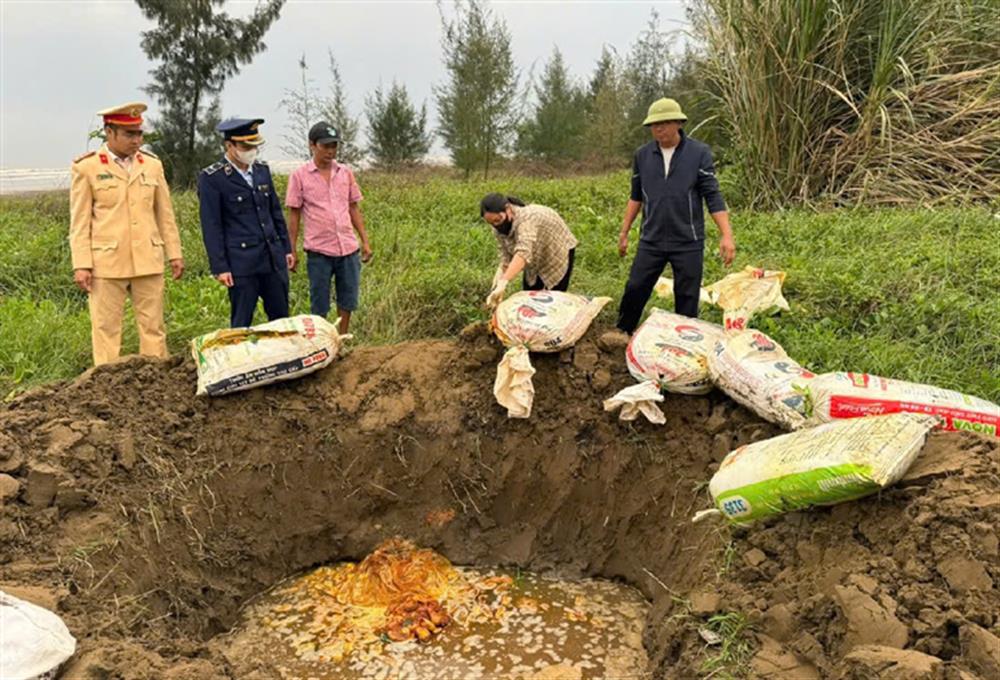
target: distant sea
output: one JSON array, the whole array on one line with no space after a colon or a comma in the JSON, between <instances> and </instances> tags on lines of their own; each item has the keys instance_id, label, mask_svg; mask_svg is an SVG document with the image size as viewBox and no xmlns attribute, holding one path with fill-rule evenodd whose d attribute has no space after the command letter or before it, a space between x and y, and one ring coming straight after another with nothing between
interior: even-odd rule
<instances>
[{"instance_id":1,"label":"distant sea","mask_svg":"<svg viewBox=\"0 0 1000 680\"><path fill-rule=\"evenodd\" d=\"M0 168L0 195L10 195L46 191L68 190L70 183L70 172L68 164L65 168ZM274 174L286 175L295 170L303 161L299 160L267 160ZM424 159L424 163L429 165L442 166L450 165L450 160L444 156L429 156ZM361 169L368 165L364 161L358 165Z\"/></svg>"},{"instance_id":2,"label":"distant sea","mask_svg":"<svg viewBox=\"0 0 1000 680\"><path fill-rule=\"evenodd\" d=\"M70 171L68 166L63 168L26 168L0 169L0 195L6 195L28 193L42 191L69 190L70 181ZM268 161L275 174L288 174L302 163L297 160Z\"/></svg>"}]
</instances>

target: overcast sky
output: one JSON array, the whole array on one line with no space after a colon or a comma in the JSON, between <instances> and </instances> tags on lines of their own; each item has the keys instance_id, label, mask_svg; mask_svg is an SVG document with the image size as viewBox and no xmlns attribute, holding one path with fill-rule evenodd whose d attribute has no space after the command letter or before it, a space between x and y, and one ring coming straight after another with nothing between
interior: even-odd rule
<instances>
[{"instance_id":1,"label":"overcast sky","mask_svg":"<svg viewBox=\"0 0 1000 680\"><path fill-rule=\"evenodd\" d=\"M131 0L0 0L0 168L65 167L71 158L88 149L87 132L99 126L95 110L133 100L147 100L140 87L148 83L150 65L140 47L140 33L151 26ZM275 160L284 157L279 148L286 117L278 104L284 89L297 84L297 60L304 53L319 86L328 86L326 64L328 47L338 60L352 114L360 115L365 95L381 83L403 82L416 104L426 100L432 124L436 118L431 86L442 81L439 11L433 2L403 1L289 0L265 37L267 49L226 84L222 94L223 114L265 117L263 132L270 142L264 156ZM525 73L534 65L538 72L557 44L574 76L588 78L605 43L625 54L656 7L664 30L685 29L683 1L571 0L556 2L533 0L529 2L493 2L490 7L505 20L511 32L516 65ZM224 8L232 14L247 15L256 2L232 1Z\"/></svg>"}]
</instances>

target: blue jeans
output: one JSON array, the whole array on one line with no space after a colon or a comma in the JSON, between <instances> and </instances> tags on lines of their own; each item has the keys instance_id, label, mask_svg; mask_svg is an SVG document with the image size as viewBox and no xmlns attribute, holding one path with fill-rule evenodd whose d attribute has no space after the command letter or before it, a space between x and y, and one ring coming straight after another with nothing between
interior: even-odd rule
<instances>
[{"instance_id":1,"label":"blue jeans","mask_svg":"<svg viewBox=\"0 0 1000 680\"><path fill-rule=\"evenodd\" d=\"M311 313L326 318L331 308L331 277L334 281L337 307L345 311L352 312L358 308L361 267L360 251L344 256L330 256L320 253L307 251L307 271L310 287L310 303Z\"/></svg>"}]
</instances>

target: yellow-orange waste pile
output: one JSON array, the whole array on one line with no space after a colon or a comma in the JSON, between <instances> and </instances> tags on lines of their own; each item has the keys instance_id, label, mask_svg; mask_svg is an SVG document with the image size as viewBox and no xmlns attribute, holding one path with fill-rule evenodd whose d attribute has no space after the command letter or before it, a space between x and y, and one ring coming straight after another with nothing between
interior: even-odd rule
<instances>
[{"instance_id":1,"label":"yellow-orange waste pile","mask_svg":"<svg viewBox=\"0 0 1000 680\"><path fill-rule=\"evenodd\" d=\"M275 614L265 621L272 629L295 631L290 641L302 652L318 653L320 658L340 660L350 653L390 641L417 640L426 643L454 620L464 625L477 622L500 621L510 608L512 579L506 576L473 579L455 569L448 560L431 550L418 548L411 542L397 538L385 542L360 563L320 568L276 594L287 597L287 603L274 608Z\"/></svg>"}]
</instances>

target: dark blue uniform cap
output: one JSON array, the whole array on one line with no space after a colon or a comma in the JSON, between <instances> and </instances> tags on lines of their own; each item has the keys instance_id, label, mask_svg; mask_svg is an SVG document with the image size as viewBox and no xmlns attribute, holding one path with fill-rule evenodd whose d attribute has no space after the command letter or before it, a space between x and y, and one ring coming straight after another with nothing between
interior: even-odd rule
<instances>
[{"instance_id":1,"label":"dark blue uniform cap","mask_svg":"<svg viewBox=\"0 0 1000 680\"><path fill-rule=\"evenodd\" d=\"M217 131L223 133L224 139L228 141L239 142L250 145L259 145L263 143L264 139L260 134L257 127L264 122L264 119L253 119L231 118L220 123L217 127Z\"/></svg>"}]
</instances>

